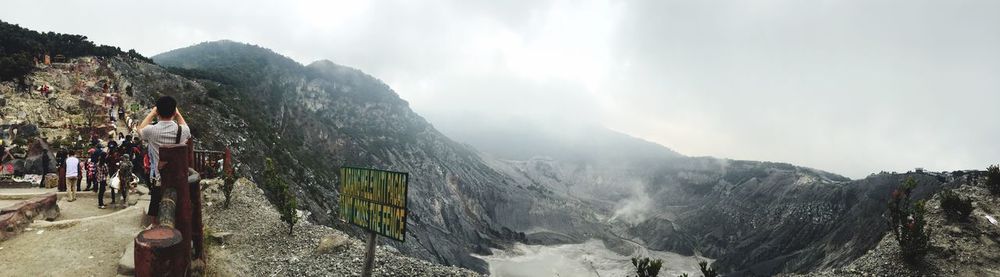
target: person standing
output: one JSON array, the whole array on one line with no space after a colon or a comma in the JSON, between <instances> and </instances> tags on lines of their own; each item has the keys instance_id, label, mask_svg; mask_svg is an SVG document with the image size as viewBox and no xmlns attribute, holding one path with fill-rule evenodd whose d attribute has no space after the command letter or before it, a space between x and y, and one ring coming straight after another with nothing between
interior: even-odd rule
<instances>
[{"instance_id":1,"label":"person standing","mask_svg":"<svg viewBox=\"0 0 1000 277\"><path fill-rule=\"evenodd\" d=\"M95 180L95 176L94 174L96 169L95 164L92 160L93 160L93 156L95 152L91 151L91 158L87 159L84 163L84 168L86 172L86 186L85 191L96 191L97 187Z\"/></svg>"},{"instance_id":2,"label":"person standing","mask_svg":"<svg viewBox=\"0 0 1000 277\"><path fill-rule=\"evenodd\" d=\"M159 147L166 144L178 144L183 143L191 138L191 132L182 114L178 108L176 100L170 96L163 96L156 100L156 105L146 116L138 127L140 137L147 143L148 155L150 163L150 181L151 199L148 211L148 215L154 218L158 217L159 203L162 198L162 194L157 167L159 159ZM158 119L158 123L152 124L153 119Z\"/></svg>"},{"instance_id":3,"label":"person standing","mask_svg":"<svg viewBox=\"0 0 1000 277\"><path fill-rule=\"evenodd\" d=\"M118 143L114 136L113 132L108 138L107 149L108 147L108 154L115 153L118 147Z\"/></svg>"},{"instance_id":4,"label":"person standing","mask_svg":"<svg viewBox=\"0 0 1000 277\"><path fill-rule=\"evenodd\" d=\"M127 121L124 119L126 118L125 113L125 111L121 104L120 106L119 104L117 111L118 112L118 116L119 120Z\"/></svg>"},{"instance_id":5,"label":"person standing","mask_svg":"<svg viewBox=\"0 0 1000 277\"><path fill-rule=\"evenodd\" d=\"M46 184L45 183L46 179L50 166L49 152L48 149L43 149L42 158L41 157L42 165L42 176L41 180L40 185L41 188L45 188Z\"/></svg>"},{"instance_id":6,"label":"person standing","mask_svg":"<svg viewBox=\"0 0 1000 277\"><path fill-rule=\"evenodd\" d=\"M108 172L106 162L106 154L101 153L97 160L95 167L95 181L98 185L98 205L99 209L105 209L106 207L104 203L104 195L106 190L107 184L107 176Z\"/></svg>"},{"instance_id":7,"label":"person standing","mask_svg":"<svg viewBox=\"0 0 1000 277\"><path fill-rule=\"evenodd\" d=\"M132 172L131 155L127 154L123 154L119 163L119 169L117 174L119 178L119 187L120 193L122 197L122 207L126 207L129 205L127 201L128 191L130 187L132 179Z\"/></svg>"},{"instance_id":8,"label":"person standing","mask_svg":"<svg viewBox=\"0 0 1000 277\"><path fill-rule=\"evenodd\" d=\"M67 185L70 189L69 198L68 202L72 202L76 200L75 192L79 189L79 183L77 182L79 178L80 166L80 162L76 155L75 150L74 152L70 152L69 156L66 160L66 173ZM76 186L73 186L75 182Z\"/></svg>"}]
</instances>

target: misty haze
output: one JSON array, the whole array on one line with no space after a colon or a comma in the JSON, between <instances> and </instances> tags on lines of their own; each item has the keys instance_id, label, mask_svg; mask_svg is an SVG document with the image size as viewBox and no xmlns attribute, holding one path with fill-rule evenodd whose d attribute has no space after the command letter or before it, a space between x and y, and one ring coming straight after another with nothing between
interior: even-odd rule
<instances>
[{"instance_id":1,"label":"misty haze","mask_svg":"<svg viewBox=\"0 0 1000 277\"><path fill-rule=\"evenodd\" d=\"M0 276L986 276L1000 276L1000 20L1000 2L988 1L451 1L173 1L147 4L121 0L61 2L10 0L0 8L0 272Z\"/></svg>"}]
</instances>

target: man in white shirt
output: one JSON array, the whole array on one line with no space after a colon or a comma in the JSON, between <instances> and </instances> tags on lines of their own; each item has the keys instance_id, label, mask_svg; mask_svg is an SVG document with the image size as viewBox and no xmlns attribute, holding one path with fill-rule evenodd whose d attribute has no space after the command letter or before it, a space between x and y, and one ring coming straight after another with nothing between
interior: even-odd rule
<instances>
[{"instance_id":1,"label":"man in white shirt","mask_svg":"<svg viewBox=\"0 0 1000 277\"><path fill-rule=\"evenodd\" d=\"M159 207L163 192L157 180L159 179L158 165L159 161L159 147L166 144L182 144L187 142L191 137L191 131L177 106L176 100L170 96L162 96L156 102L156 106L150 111L142 122L138 126L140 136L147 144L148 154L150 162L150 178L155 185L150 187L150 201L147 215L154 218L158 218ZM153 119L157 119L157 123L151 124Z\"/></svg>"},{"instance_id":2,"label":"man in white shirt","mask_svg":"<svg viewBox=\"0 0 1000 277\"><path fill-rule=\"evenodd\" d=\"M69 202L72 202L76 200L75 193L76 189L75 185L80 175L80 162L76 155L75 151L70 153L70 156L67 158L65 163L66 167L66 173L65 175L67 180L66 182L69 189Z\"/></svg>"}]
</instances>

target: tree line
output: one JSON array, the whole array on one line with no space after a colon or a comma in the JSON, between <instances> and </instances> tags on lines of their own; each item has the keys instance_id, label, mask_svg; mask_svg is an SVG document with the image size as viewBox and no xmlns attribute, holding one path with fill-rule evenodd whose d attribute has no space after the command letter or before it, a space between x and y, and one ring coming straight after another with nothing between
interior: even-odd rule
<instances>
[{"instance_id":1,"label":"tree line","mask_svg":"<svg viewBox=\"0 0 1000 277\"><path fill-rule=\"evenodd\" d=\"M35 59L42 55L62 55L67 58L72 58L84 56L95 56L108 57L120 55L148 62L153 62L149 58L142 56L134 50L124 51L117 47L96 44L88 40L86 36L70 34L65 34L50 32L39 32L27 29L15 24L0 21L0 81L18 80L29 73L34 66Z\"/></svg>"}]
</instances>

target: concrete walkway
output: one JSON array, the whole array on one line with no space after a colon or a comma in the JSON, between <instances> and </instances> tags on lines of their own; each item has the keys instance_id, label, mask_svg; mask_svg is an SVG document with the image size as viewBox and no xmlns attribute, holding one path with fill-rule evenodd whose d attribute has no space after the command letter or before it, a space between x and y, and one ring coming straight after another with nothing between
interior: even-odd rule
<instances>
[{"instance_id":1,"label":"concrete walkway","mask_svg":"<svg viewBox=\"0 0 1000 277\"><path fill-rule=\"evenodd\" d=\"M60 193L58 202L61 212L59 219L53 222L36 221L27 227L24 232L6 241L0 243L0 261L4 261L0 269L0 276L116 276L119 271L119 263L126 251L123 246L130 245L135 237L142 229L141 223L150 196L136 193L128 195L136 200L135 204L126 208L116 208L98 209L96 195L92 192L78 192L76 202L66 202L65 193ZM55 191L55 189L20 189L16 191L5 189L0 191L0 195L9 198L23 197ZM22 200L0 200L0 204L11 202L15 203ZM110 193L106 193L105 200L110 204Z\"/></svg>"},{"instance_id":2,"label":"concrete walkway","mask_svg":"<svg viewBox=\"0 0 1000 277\"><path fill-rule=\"evenodd\" d=\"M50 222L38 222L23 233L7 241L0 243L0 260L4 261L4 266L0 267L0 276L116 276L118 268L118 263L124 251L122 247L132 241L141 229L140 223L142 215L141 210L137 205L115 213L78 219Z\"/></svg>"}]
</instances>

